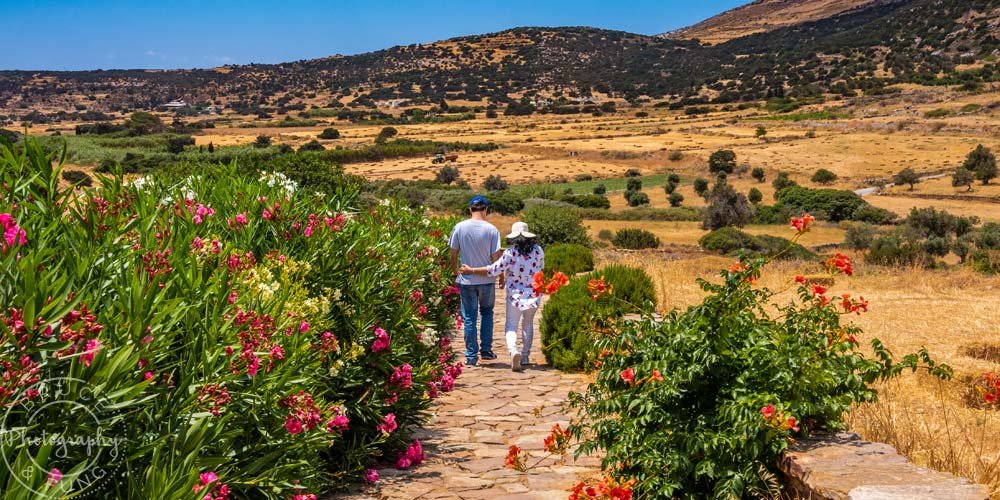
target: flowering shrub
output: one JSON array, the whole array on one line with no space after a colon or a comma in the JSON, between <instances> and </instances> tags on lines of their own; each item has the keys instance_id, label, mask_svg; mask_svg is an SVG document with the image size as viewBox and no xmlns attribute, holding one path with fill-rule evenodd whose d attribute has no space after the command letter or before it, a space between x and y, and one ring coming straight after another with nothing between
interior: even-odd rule
<instances>
[{"instance_id":1,"label":"flowering shrub","mask_svg":"<svg viewBox=\"0 0 1000 500\"><path fill-rule=\"evenodd\" d=\"M837 300L823 285L808 285L804 277L788 280L789 286L797 288L797 299L783 305L774 303L775 291L754 285L767 260L742 260L721 273L722 283L699 282L708 295L701 304L684 311L674 310L660 323L649 319L621 324L610 331L591 332L597 339L599 373L584 394L571 394L571 401L579 413L570 430L580 442L578 455L604 449L603 469L616 481L633 481L638 498L669 498L679 496L738 498L764 492L778 456L794 437L841 427L843 413L854 404L877 399L873 383L919 366L944 379L952 373L946 365L937 365L924 350L897 360L877 339L870 342L875 358L865 357L857 343L859 328L841 321L843 316L867 311L867 301L843 293ZM849 258L838 254L826 263L832 272L853 274ZM602 301L617 301L617 292L594 282L595 295ZM795 228L802 235L812 221L808 216L792 220Z\"/></svg>"},{"instance_id":2,"label":"flowering shrub","mask_svg":"<svg viewBox=\"0 0 1000 500\"><path fill-rule=\"evenodd\" d=\"M308 499L347 482L378 480L374 466L407 467L424 459L420 443L411 439L408 431L424 421L430 400L450 388L461 371L448 344L459 299L446 285L444 227L409 209L389 204L354 213L356 190L347 185L326 194L298 189L296 182L280 174L240 175L234 167L218 167L177 183L149 177L129 184L116 177L98 179L98 186L81 194L59 190L59 167L29 138L20 150L0 149L0 217L5 237L0 243L0 403L5 434L0 443L7 466L0 466L0 488L16 497L60 497L84 490L96 498L220 499L235 498ZM41 435L60 437L54 441L33 441Z\"/></svg>"},{"instance_id":3,"label":"flowering shrub","mask_svg":"<svg viewBox=\"0 0 1000 500\"><path fill-rule=\"evenodd\" d=\"M593 327L604 329L610 328L625 314L652 311L655 304L655 298L652 280L644 270L621 265L612 265L572 280L547 302L540 328L544 354L548 362L558 369L566 371L579 371L591 369L599 351L593 343ZM617 301L596 300L607 295L613 288Z\"/></svg>"}]
</instances>

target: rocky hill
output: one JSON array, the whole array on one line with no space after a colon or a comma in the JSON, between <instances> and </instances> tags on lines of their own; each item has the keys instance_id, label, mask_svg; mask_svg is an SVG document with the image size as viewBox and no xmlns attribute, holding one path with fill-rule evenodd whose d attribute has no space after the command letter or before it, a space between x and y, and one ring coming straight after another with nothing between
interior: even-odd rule
<instances>
[{"instance_id":1,"label":"rocky hill","mask_svg":"<svg viewBox=\"0 0 1000 500\"><path fill-rule=\"evenodd\" d=\"M849 11L900 0L755 0L749 4L730 10L689 27L665 33L661 36L669 38L688 40L696 39L704 43L717 44L748 35L830 18Z\"/></svg>"},{"instance_id":2,"label":"rocky hill","mask_svg":"<svg viewBox=\"0 0 1000 500\"><path fill-rule=\"evenodd\" d=\"M323 99L335 106L354 100L354 105L371 107L375 101L394 99L435 103L445 98L508 103L536 93L546 96L587 96L594 93L633 100L644 96L683 104L736 101L772 97L807 97L832 92L850 95L875 92L894 83L978 85L1000 79L996 58L1000 53L1000 7L995 0L901 0L872 2L833 16L756 33L706 47L695 41L580 27L558 28L518 28L509 31L392 48L369 53L269 65L228 66L216 69L161 71L127 70L68 72L0 72L0 115L32 121L71 116L74 110L115 111L150 108L174 99L220 104L250 113L261 109L300 110ZM836 10L846 7L849 1L815 0L789 4L823 6ZM777 0L764 0L748 7L778 4Z\"/></svg>"}]
</instances>

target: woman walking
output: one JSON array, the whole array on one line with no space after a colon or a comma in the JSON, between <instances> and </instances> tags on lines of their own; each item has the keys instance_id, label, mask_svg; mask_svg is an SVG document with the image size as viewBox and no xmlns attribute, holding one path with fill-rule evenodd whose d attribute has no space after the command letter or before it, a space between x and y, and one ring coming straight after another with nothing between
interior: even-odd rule
<instances>
[{"instance_id":1,"label":"woman walking","mask_svg":"<svg viewBox=\"0 0 1000 500\"><path fill-rule=\"evenodd\" d=\"M515 222L507 238L508 246L498 260L485 267L462 266L461 273L494 276L504 273L506 284L506 322L505 333L507 346L511 357L511 368L515 371L521 371L523 366L527 365L533 338L533 318L540 305L542 295L533 289L533 276L544 268L544 252L538 244L536 235L530 232L525 222ZM519 353L517 347L517 335L519 322L522 339L522 347Z\"/></svg>"}]
</instances>

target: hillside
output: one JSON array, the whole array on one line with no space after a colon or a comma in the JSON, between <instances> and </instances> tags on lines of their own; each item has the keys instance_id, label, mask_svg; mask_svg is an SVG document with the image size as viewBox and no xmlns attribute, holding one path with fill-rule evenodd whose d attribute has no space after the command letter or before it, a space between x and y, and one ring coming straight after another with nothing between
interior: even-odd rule
<instances>
[{"instance_id":1,"label":"hillside","mask_svg":"<svg viewBox=\"0 0 1000 500\"><path fill-rule=\"evenodd\" d=\"M851 10L901 0L756 0L746 5L730 10L689 27L665 33L661 36L674 39L695 40L714 45L752 34L770 31L781 28L826 19Z\"/></svg>"},{"instance_id":2,"label":"hillside","mask_svg":"<svg viewBox=\"0 0 1000 500\"><path fill-rule=\"evenodd\" d=\"M151 108L174 99L229 107L241 113L284 113L316 107L340 107L343 103L374 109L378 100L404 99L413 104L436 103L443 99L507 103L535 93L550 97L609 96L631 100L640 98L669 99L680 105L760 99L774 96L809 97L831 92L847 95L876 92L895 83L975 85L1000 78L995 61L1000 52L1000 10L994 0L907 0L876 3L831 17L746 36L706 48L697 42L583 27L557 28L519 28L499 33L462 37L435 43L400 46L375 52L271 65L228 66L216 69L160 71L130 70L68 72L0 71L0 114L11 120L38 121L80 118L84 110L98 113Z\"/></svg>"}]
</instances>

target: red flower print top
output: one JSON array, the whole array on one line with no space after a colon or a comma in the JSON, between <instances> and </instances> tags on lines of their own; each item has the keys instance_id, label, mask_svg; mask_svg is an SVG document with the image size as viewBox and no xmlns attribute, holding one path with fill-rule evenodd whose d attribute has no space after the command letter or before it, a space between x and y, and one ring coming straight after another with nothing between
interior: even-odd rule
<instances>
[{"instance_id":1,"label":"red flower print top","mask_svg":"<svg viewBox=\"0 0 1000 500\"><path fill-rule=\"evenodd\" d=\"M507 248L499 259L487 267L487 275L496 276L501 273L505 273L507 300L512 302L520 311L538 307L541 296L535 293L532 286L533 275L544 268L544 253L541 247L537 245L526 255L520 255L512 248Z\"/></svg>"}]
</instances>

